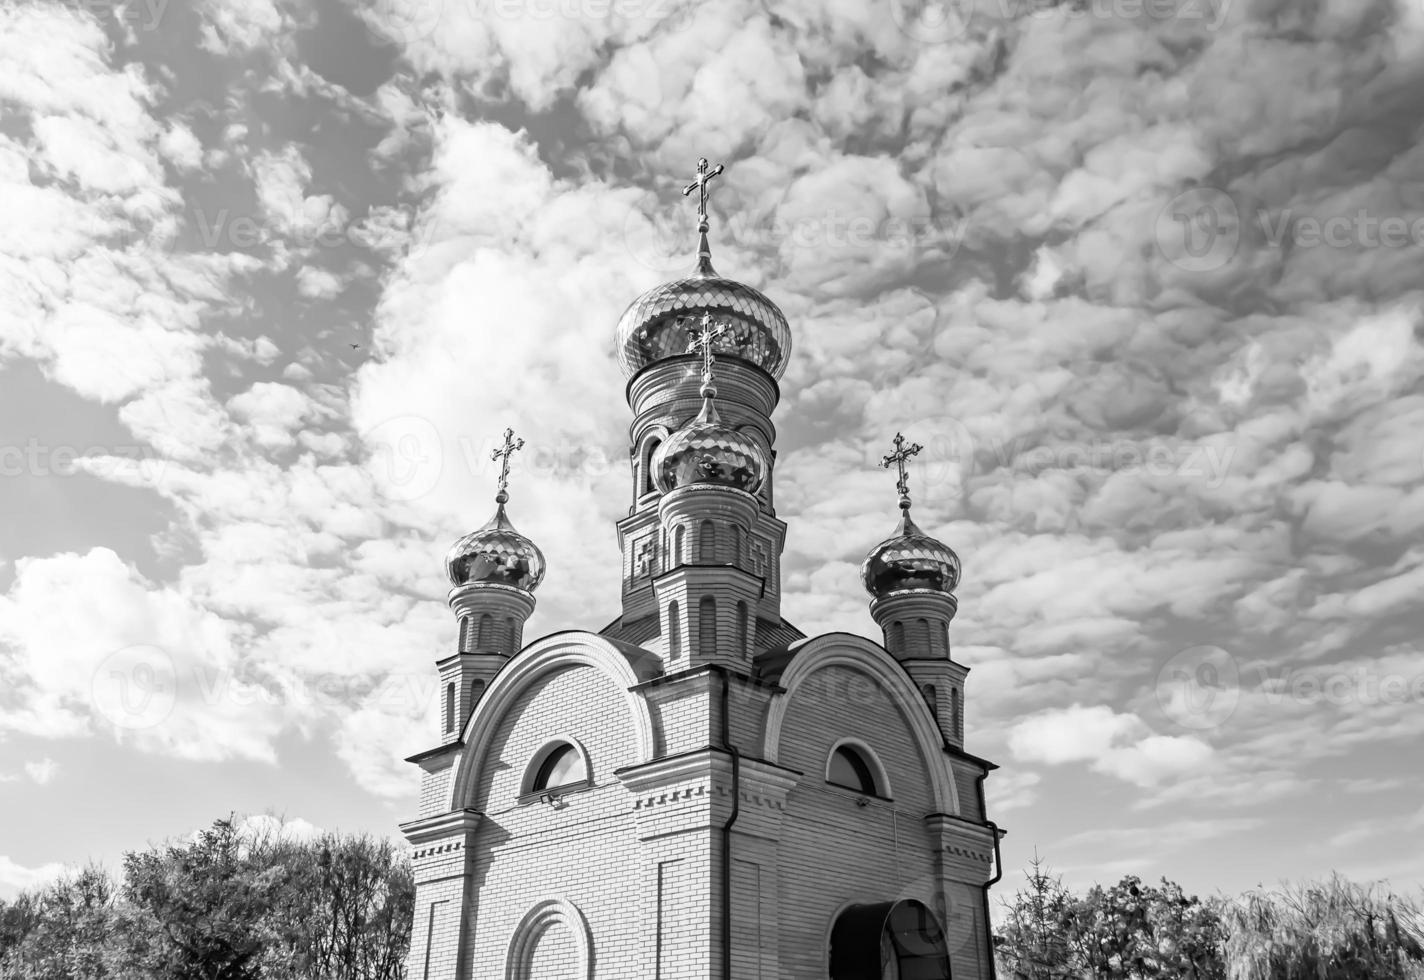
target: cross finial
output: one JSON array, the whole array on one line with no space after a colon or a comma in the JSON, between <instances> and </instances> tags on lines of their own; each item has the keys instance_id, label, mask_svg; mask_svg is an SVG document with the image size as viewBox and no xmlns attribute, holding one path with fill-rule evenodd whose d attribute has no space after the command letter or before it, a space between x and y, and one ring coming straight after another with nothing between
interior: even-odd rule
<instances>
[{"instance_id":1,"label":"cross finial","mask_svg":"<svg viewBox=\"0 0 1424 980\"><path fill-rule=\"evenodd\" d=\"M684 187L683 192L684 196L690 195L693 190L698 190L699 194L698 216L699 220L699 231L706 232L708 223L707 203L708 197L708 185L711 179L721 174L724 170L724 165L720 164L709 170L709 161L705 158L700 158L698 162L695 180Z\"/></svg>"},{"instance_id":2,"label":"cross finial","mask_svg":"<svg viewBox=\"0 0 1424 980\"><path fill-rule=\"evenodd\" d=\"M699 353L703 360L702 378L704 387L712 384L712 365L715 359L712 352L714 342L727 333L726 324L719 324L713 330L711 313L704 312L700 320L700 328L688 345L687 353Z\"/></svg>"},{"instance_id":3,"label":"cross finial","mask_svg":"<svg viewBox=\"0 0 1424 980\"><path fill-rule=\"evenodd\" d=\"M882 459L882 466L888 469L893 463L898 469L897 489L900 495L900 507L907 510L909 506L908 477L905 464L908 459L917 454L924 448L920 445L912 442L907 448L903 435L897 431L893 441L896 448L895 452L885 455Z\"/></svg>"},{"instance_id":4,"label":"cross finial","mask_svg":"<svg viewBox=\"0 0 1424 980\"><path fill-rule=\"evenodd\" d=\"M514 452L522 449L525 441L521 438L516 439L512 428L506 428L504 435L504 441L502 447L493 451L491 455L491 460L502 460L501 470L498 482L498 489L496 500L499 504L507 503L508 498L507 487L510 461Z\"/></svg>"}]
</instances>

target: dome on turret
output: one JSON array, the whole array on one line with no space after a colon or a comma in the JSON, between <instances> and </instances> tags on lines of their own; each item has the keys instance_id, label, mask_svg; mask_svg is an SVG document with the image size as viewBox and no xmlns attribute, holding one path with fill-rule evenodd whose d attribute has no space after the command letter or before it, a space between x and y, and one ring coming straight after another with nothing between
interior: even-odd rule
<instances>
[{"instance_id":1,"label":"dome on turret","mask_svg":"<svg viewBox=\"0 0 1424 980\"><path fill-rule=\"evenodd\" d=\"M754 494L761 488L767 473L766 457L757 441L749 435L723 422L715 409L715 388L704 382L702 409L696 418L678 430L658 447L652 461L652 476L657 489L665 493L677 488L692 485L724 486Z\"/></svg>"},{"instance_id":2,"label":"dome on turret","mask_svg":"<svg viewBox=\"0 0 1424 980\"><path fill-rule=\"evenodd\" d=\"M494 516L481 528L462 537L452 547L446 557L447 576L455 587L473 584L487 584L508 586L531 592L537 589L545 574L546 566L543 554L533 542L514 528L506 515L504 504L507 498L501 492Z\"/></svg>"},{"instance_id":3,"label":"dome on turret","mask_svg":"<svg viewBox=\"0 0 1424 980\"><path fill-rule=\"evenodd\" d=\"M861 567L862 583L869 594L876 599L895 593L913 590L931 590L952 594L960 579L961 567L959 558L951 548L923 532L911 519L908 499L902 498L901 504L903 515L895 534L875 546L866 557Z\"/></svg>"}]
</instances>

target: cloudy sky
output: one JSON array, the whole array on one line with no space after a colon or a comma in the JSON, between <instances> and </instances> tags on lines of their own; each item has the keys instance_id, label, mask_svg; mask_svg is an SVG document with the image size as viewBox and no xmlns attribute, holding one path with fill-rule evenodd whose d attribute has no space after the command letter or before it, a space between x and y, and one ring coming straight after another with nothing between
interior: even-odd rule
<instances>
[{"instance_id":1,"label":"cloudy sky","mask_svg":"<svg viewBox=\"0 0 1424 980\"><path fill-rule=\"evenodd\" d=\"M414 814L417 772L400 758L435 741L433 661L455 642L440 560L450 541L488 518L495 474L488 452L507 425L529 441L514 465L511 516L550 559L530 635L607 623L617 612L615 519L628 508L627 411L611 338L620 311L641 291L691 268L694 218L680 191L701 155L726 164L712 200L716 265L775 298L791 320L796 344L778 412L777 507L788 522L785 613L802 631L875 633L856 574L863 553L895 525L894 477L875 465L897 429L925 446L911 475L920 524L959 550L966 568L951 642L969 667L967 746L1002 765L988 787L1011 870L1039 851L1076 886L1133 872L1213 893L1337 871L1411 888L1424 881L1424 800L1414 772L1424 731L1424 416L1421 267L1424 250L1424 0L801 0L775 4L671 0L3 0L0 20L0 894L228 814L270 811L326 828L387 833Z\"/></svg>"}]
</instances>

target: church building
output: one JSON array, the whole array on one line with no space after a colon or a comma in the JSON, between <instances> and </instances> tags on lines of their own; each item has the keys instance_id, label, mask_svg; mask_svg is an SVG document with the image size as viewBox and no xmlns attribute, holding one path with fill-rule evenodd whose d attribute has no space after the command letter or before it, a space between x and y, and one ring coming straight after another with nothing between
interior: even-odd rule
<instances>
[{"instance_id":1,"label":"church building","mask_svg":"<svg viewBox=\"0 0 1424 980\"><path fill-rule=\"evenodd\" d=\"M621 611L601 631L563 630L526 643L524 629L547 566L537 545L516 530L506 512L509 456L523 444L506 431L494 516L454 544L446 560L459 641L435 666L440 675L439 744L409 759L423 770L418 818L401 825L411 849L417 893L407 975L415 980L990 980L989 887L999 879L998 828L986 817L983 784L994 765L964 750L966 668L951 656L948 627L957 610L958 556L912 521L906 462L919 448L897 435L883 465L898 467L899 519L892 535L870 548L860 571L881 643L843 632L809 637L782 617L780 563L787 527L774 510L775 430L771 420L791 350L791 330L781 310L760 291L714 272L708 240L707 186L722 169L701 160L697 176L699 255L692 275L656 287L631 303L616 328L617 357L628 379L631 507L617 525L621 562Z\"/></svg>"}]
</instances>

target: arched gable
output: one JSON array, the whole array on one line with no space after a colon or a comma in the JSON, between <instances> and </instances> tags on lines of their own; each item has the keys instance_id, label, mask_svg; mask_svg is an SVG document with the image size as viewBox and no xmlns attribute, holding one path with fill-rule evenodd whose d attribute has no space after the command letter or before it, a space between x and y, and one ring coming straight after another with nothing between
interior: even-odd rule
<instances>
[{"instance_id":1,"label":"arched gable","mask_svg":"<svg viewBox=\"0 0 1424 980\"><path fill-rule=\"evenodd\" d=\"M546 637L527 647L508 662L493 679L477 704L463 730L464 749L456 764L456 772L452 781L448 809L462 809L471 795L476 774L480 772L491 737L510 709L524 692L551 672L578 665L587 666L604 673L623 691L634 742L636 763L651 762L654 744L651 714L645 700L630 689L652 675L653 659L631 656L623 647L595 634L583 632L567 632Z\"/></svg>"},{"instance_id":2,"label":"arched gable","mask_svg":"<svg viewBox=\"0 0 1424 980\"><path fill-rule=\"evenodd\" d=\"M883 648L865 638L846 633L832 633L801 643L779 674L777 682L784 691L772 697L767 717L763 755L772 764L778 763L781 747L783 722L798 689L819 671L834 666L848 667L866 674L887 691L909 726L925 764L935 802L940 812L960 814L957 791L944 757L943 737L920 693L902 666Z\"/></svg>"}]
</instances>

